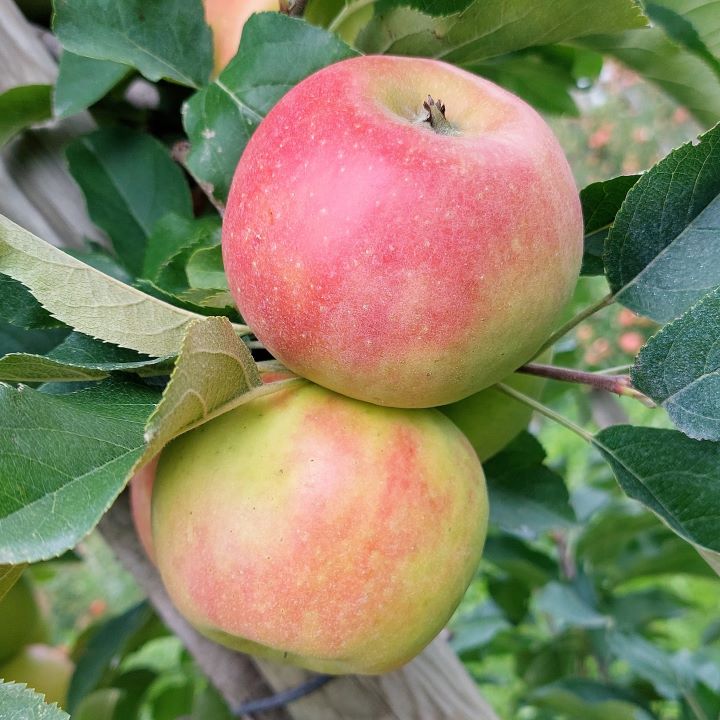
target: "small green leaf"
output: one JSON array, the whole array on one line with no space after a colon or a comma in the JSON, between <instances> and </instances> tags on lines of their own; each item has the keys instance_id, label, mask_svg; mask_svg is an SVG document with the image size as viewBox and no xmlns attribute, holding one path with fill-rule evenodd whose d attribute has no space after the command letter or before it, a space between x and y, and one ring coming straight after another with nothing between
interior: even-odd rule
<instances>
[{"instance_id":1,"label":"small green leaf","mask_svg":"<svg viewBox=\"0 0 720 720\"><path fill-rule=\"evenodd\" d=\"M84 390L64 395L51 395L24 387L17 389L0 383L0 475L3 479L5 492L0 495L0 563L13 564L37 561L54 557L75 546L95 525L122 489L144 446L143 427L159 398L157 392L141 386L109 380Z\"/></svg>"},{"instance_id":2,"label":"small green leaf","mask_svg":"<svg viewBox=\"0 0 720 720\"><path fill-rule=\"evenodd\" d=\"M618 176L609 180L593 183L582 190L580 194L584 220L584 243L585 247L581 275L600 275L604 274L603 256L606 239L615 218L627 194L639 179L640 175Z\"/></svg>"},{"instance_id":3,"label":"small green leaf","mask_svg":"<svg viewBox=\"0 0 720 720\"><path fill-rule=\"evenodd\" d=\"M52 116L52 108L51 101L52 85L26 85L12 88L0 94L0 148L9 141L13 136L29 126L39 122L49 120Z\"/></svg>"},{"instance_id":4,"label":"small green leaf","mask_svg":"<svg viewBox=\"0 0 720 720\"><path fill-rule=\"evenodd\" d=\"M639 179L627 195L606 241L605 260L608 280L617 300L634 311L660 322L666 322L680 315L710 290L720 284L720 244L712 240L720 230L720 124L702 136L697 144L688 143L673 151Z\"/></svg>"},{"instance_id":5,"label":"small green leaf","mask_svg":"<svg viewBox=\"0 0 720 720\"><path fill-rule=\"evenodd\" d=\"M99 60L78 55L65 50L60 57L59 72L54 92L54 112L57 117L65 117L78 113L94 104L131 72L130 66L106 60Z\"/></svg>"},{"instance_id":6,"label":"small green leaf","mask_svg":"<svg viewBox=\"0 0 720 720\"><path fill-rule=\"evenodd\" d=\"M148 446L144 455L145 460L151 459L171 440L194 426L224 411L228 404L262 384L257 367L246 345L237 337L229 321L224 318L215 317L195 322L189 327L181 348L173 374L163 394L162 400L149 419L146 428L146 438Z\"/></svg>"},{"instance_id":7,"label":"small green leaf","mask_svg":"<svg viewBox=\"0 0 720 720\"><path fill-rule=\"evenodd\" d=\"M141 0L55 0L53 28L64 48L81 56L112 61L137 68L148 80L155 81L165 78L196 88L206 83L212 68L212 47L210 30L206 24L201 0L155 0L148 2Z\"/></svg>"},{"instance_id":8,"label":"small green leaf","mask_svg":"<svg viewBox=\"0 0 720 720\"><path fill-rule=\"evenodd\" d=\"M228 290L228 284L224 269L221 246L203 248L196 251L189 257L186 267L187 278L191 287L210 290L217 289Z\"/></svg>"},{"instance_id":9,"label":"small green leaf","mask_svg":"<svg viewBox=\"0 0 720 720\"><path fill-rule=\"evenodd\" d=\"M499 534L490 534L487 539L483 553L483 559L501 570L506 574L521 582L530 588L539 587L558 577L558 570L557 563L544 553L530 546L518 538L509 535Z\"/></svg>"},{"instance_id":10,"label":"small green leaf","mask_svg":"<svg viewBox=\"0 0 720 720\"><path fill-rule=\"evenodd\" d=\"M21 564L17 565L0 565L0 603L3 598L15 584L22 574L27 565L25 564Z\"/></svg>"},{"instance_id":11,"label":"small green leaf","mask_svg":"<svg viewBox=\"0 0 720 720\"><path fill-rule=\"evenodd\" d=\"M171 358L151 358L123 348L98 341L78 333L73 333L60 345L45 356L21 353L12 353L0 358L0 380L8 382L63 382L92 381L107 378L111 372L134 372L141 376L152 376L169 374L175 360Z\"/></svg>"},{"instance_id":12,"label":"small green leaf","mask_svg":"<svg viewBox=\"0 0 720 720\"><path fill-rule=\"evenodd\" d=\"M609 626L611 619L600 613L585 601L572 586L558 582L550 582L541 589L535 597L535 605L537 609L550 617L554 627L560 630L573 627L592 628L604 628Z\"/></svg>"},{"instance_id":13,"label":"small green leaf","mask_svg":"<svg viewBox=\"0 0 720 720\"><path fill-rule=\"evenodd\" d=\"M676 427L693 439L720 441L720 287L707 295L678 319L666 326L650 339L637 357L632 372L633 385L665 408Z\"/></svg>"},{"instance_id":14,"label":"small green leaf","mask_svg":"<svg viewBox=\"0 0 720 720\"><path fill-rule=\"evenodd\" d=\"M214 82L191 97L184 107L183 124L192 144L187 163L194 176L209 184L217 198L225 199L239 158L252 133L270 109L286 92L303 79L321 68L357 53L331 33L300 20L277 13L261 13L251 17L243 29L242 40L238 53Z\"/></svg>"},{"instance_id":15,"label":"small green leaf","mask_svg":"<svg viewBox=\"0 0 720 720\"><path fill-rule=\"evenodd\" d=\"M116 663L135 635L146 625L153 615L152 611L148 604L144 602L131 608L125 612L106 621L91 637L77 663L68 692L68 708L73 714L82 700L100 685L103 676L110 667Z\"/></svg>"},{"instance_id":16,"label":"small green leaf","mask_svg":"<svg viewBox=\"0 0 720 720\"><path fill-rule=\"evenodd\" d=\"M0 707L3 713L3 718L10 720L70 720L70 716L56 706L45 704L44 696L21 684L0 682Z\"/></svg>"},{"instance_id":17,"label":"small green leaf","mask_svg":"<svg viewBox=\"0 0 720 720\"><path fill-rule=\"evenodd\" d=\"M158 300L105 275L48 244L0 215L0 271L23 283L52 315L84 334L156 357L176 355L187 327L197 316Z\"/></svg>"},{"instance_id":18,"label":"small green leaf","mask_svg":"<svg viewBox=\"0 0 720 720\"><path fill-rule=\"evenodd\" d=\"M596 444L612 468L621 487L628 496L639 501L658 515L674 532L695 545L716 552L720 552L720 536L717 531L720 521L720 444L706 441L696 441L675 430L617 425L602 430L596 437Z\"/></svg>"},{"instance_id":19,"label":"small green leaf","mask_svg":"<svg viewBox=\"0 0 720 720\"><path fill-rule=\"evenodd\" d=\"M128 270L137 276L142 270L147 240L158 220L170 212L188 219L192 216L191 193L180 168L171 158L168 150L151 136L124 128L104 128L76 140L66 149L71 172L85 194L90 216L111 238L115 251Z\"/></svg>"},{"instance_id":20,"label":"small green leaf","mask_svg":"<svg viewBox=\"0 0 720 720\"><path fill-rule=\"evenodd\" d=\"M567 489L562 478L542 464L545 454L539 442L528 433L522 433L503 451L489 460L484 466L490 499L490 522L508 532L524 537L532 537L551 529L567 527L574 523L574 515L570 505Z\"/></svg>"},{"instance_id":21,"label":"small green leaf","mask_svg":"<svg viewBox=\"0 0 720 720\"><path fill-rule=\"evenodd\" d=\"M552 12L548 12L547 6L534 0L477 0L459 14L448 17L432 17L406 7L400 7L378 15L360 33L356 41L357 47L367 53L428 56L465 67L486 59L533 46L546 45L603 32L615 32L645 26L646 20L639 4L631 0L611 0L601 3L590 0L561 0L553 4Z\"/></svg>"}]
</instances>

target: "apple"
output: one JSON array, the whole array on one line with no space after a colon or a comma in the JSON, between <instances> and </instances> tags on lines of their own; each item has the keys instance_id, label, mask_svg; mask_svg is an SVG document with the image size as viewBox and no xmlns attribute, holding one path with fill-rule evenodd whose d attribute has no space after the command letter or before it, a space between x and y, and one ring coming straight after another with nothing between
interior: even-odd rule
<instances>
[{"instance_id":1,"label":"apple","mask_svg":"<svg viewBox=\"0 0 720 720\"><path fill-rule=\"evenodd\" d=\"M482 468L466 437L438 410L408 410L384 408L348 398L300 380L267 396L255 399L175 439L160 454L152 500L152 527L156 561L166 588L176 607L199 632L234 649L328 673L380 673L397 668L422 650L442 628L458 604L478 565L486 532L488 505Z\"/></svg>"},{"instance_id":2,"label":"apple","mask_svg":"<svg viewBox=\"0 0 720 720\"><path fill-rule=\"evenodd\" d=\"M583 249L582 215L574 180L562 150L545 121L526 103L491 82L442 62L421 58L365 56L336 63L303 80L280 100L255 131L237 166L225 213L222 243L228 283L243 317L272 354L293 371L321 385L354 398L394 407L428 407L456 402L500 380L532 357L549 335L576 283Z\"/></svg>"},{"instance_id":3,"label":"apple","mask_svg":"<svg viewBox=\"0 0 720 720\"><path fill-rule=\"evenodd\" d=\"M221 71L234 56L238 49L244 24L253 13L265 11L279 11L280 7L279 0L203 0L206 21L212 30L214 49L214 65L213 76L217 76Z\"/></svg>"},{"instance_id":4,"label":"apple","mask_svg":"<svg viewBox=\"0 0 720 720\"><path fill-rule=\"evenodd\" d=\"M16 654L26 643L45 641L47 629L29 579L24 574L10 589L0 601L0 663L4 662Z\"/></svg>"},{"instance_id":5,"label":"apple","mask_svg":"<svg viewBox=\"0 0 720 720\"><path fill-rule=\"evenodd\" d=\"M529 423L532 416L532 408L507 395L495 387L491 386L458 402L438 408L450 418L469 439L482 463L496 454L512 441ZM512 388L534 399L540 398L545 383L545 378L521 373L515 373L502 381ZM549 363L552 358L552 351L547 351L537 358L539 362Z\"/></svg>"},{"instance_id":6,"label":"apple","mask_svg":"<svg viewBox=\"0 0 720 720\"><path fill-rule=\"evenodd\" d=\"M0 667L0 678L7 682L23 683L37 692L43 694L47 703L57 703L61 708L65 705L71 678L74 671L74 664L63 650L43 644L30 644L25 647L9 661Z\"/></svg>"},{"instance_id":7,"label":"apple","mask_svg":"<svg viewBox=\"0 0 720 720\"><path fill-rule=\"evenodd\" d=\"M151 499L156 469L159 458L156 456L136 473L130 481L130 507L133 520L138 537L149 559L155 564L151 525Z\"/></svg>"}]
</instances>

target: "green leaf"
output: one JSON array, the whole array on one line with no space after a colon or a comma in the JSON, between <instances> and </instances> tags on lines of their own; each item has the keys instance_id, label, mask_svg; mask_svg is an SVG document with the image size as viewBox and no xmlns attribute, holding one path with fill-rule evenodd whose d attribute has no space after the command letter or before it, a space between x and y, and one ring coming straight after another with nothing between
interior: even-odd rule
<instances>
[{"instance_id":1,"label":"green leaf","mask_svg":"<svg viewBox=\"0 0 720 720\"><path fill-rule=\"evenodd\" d=\"M582 678L569 678L532 690L528 700L534 705L549 710L554 713L552 717L563 717L581 720L652 720L653 716L640 706L639 702L624 688L603 684L599 682Z\"/></svg>"},{"instance_id":2,"label":"green leaf","mask_svg":"<svg viewBox=\"0 0 720 720\"><path fill-rule=\"evenodd\" d=\"M546 454L539 443L531 434L525 432L518 436L506 449L489 460L484 466L490 499L490 522L508 532L524 537L533 537L548 530L572 526L575 517L570 505L567 489L562 478L542 464Z\"/></svg>"},{"instance_id":3,"label":"green leaf","mask_svg":"<svg viewBox=\"0 0 720 720\"><path fill-rule=\"evenodd\" d=\"M70 720L70 716L56 706L46 704L42 695L20 684L0 682L0 707L3 713L3 718L10 720Z\"/></svg>"},{"instance_id":4,"label":"green leaf","mask_svg":"<svg viewBox=\"0 0 720 720\"><path fill-rule=\"evenodd\" d=\"M252 16L243 29L242 40L238 53L214 82L191 97L184 107L183 123L192 145L186 162L193 175L211 186L216 197L224 199L227 195L236 165L245 146L257 126L273 105L289 90L304 78L325 66L358 54L333 34L302 21L277 13L263 13Z\"/></svg>"},{"instance_id":5,"label":"green leaf","mask_svg":"<svg viewBox=\"0 0 720 720\"><path fill-rule=\"evenodd\" d=\"M530 588L539 587L558 577L558 569L556 562L543 552L533 548L521 540L512 536L501 534L491 534L487 538L483 554L483 559Z\"/></svg>"},{"instance_id":6,"label":"green leaf","mask_svg":"<svg viewBox=\"0 0 720 720\"><path fill-rule=\"evenodd\" d=\"M609 283L617 300L634 311L660 322L665 322L678 316L710 290L720 284L720 244L713 241L720 229L720 125L701 136L697 144L688 143L673 151L639 179L627 195L606 241L605 262Z\"/></svg>"},{"instance_id":7,"label":"green leaf","mask_svg":"<svg viewBox=\"0 0 720 720\"><path fill-rule=\"evenodd\" d=\"M475 0L465 11L450 17L431 17L418 11L402 7L376 16L358 36L356 44L365 53L430 56L464 67L488 58L539 45L547 45L602 32L615 32L644 26L646 21L639 4L631 0L610 0L600 3L589 0L559 0L553 4L552 13L546 5L532 0Z\"/></svg>"},{"instance_id":8,"label":"green leaf","mask_svg":"<svg viewBox=\"0 0 720 720\"><path fill-rule=\"evenodd\" d=\"M614 595L610 598L608 604L608 613L612 616L615 626L622 630L633 630L642 629L649 624L658 620L678 617L687 612L689 604L668 589L659 586L637 591Z\"/></svg>"},{"instance_id":9,"label":"green leaf","mask_svg":"<svg viewBox=\"0 0 720 720\"><path fill-rule=\"evenodd\" d=\"M67 329L46 330L37 330L27 331L0 320L0 357L13 353L23 353L44 354L56 346L67 336Z\"/></svg>"},{"instance_id":10,"label":"green leaf","mask_svg":"<svg viewBox=\"0 0 720 720\"><path fill-rule=\"evenodd\" d=\"M190 191L180 168L171 158L168 149L151 136L124 128L104 128L76 140L66 149L71 172L85 194L90 218L111 237L115 251L128 270L137 276L142 270L147 240L158 220L170 212L189 219L193 215Z\"/></svg>"},{"instance_id":11,"label":"green leaf","mask_svg":"<svg viewBox=\"0 0 720 720\"><path fill-rule=\"evenodd\" d=\"M197 316L153 298L97 271L48 244L0 215L0 271L23 283L52 315L84 334L156 357L176 355L187 327Z\"/></svg>"},{"instance_id":12,"label":"green leaf","mask_svg":"<svg viewBox=\"0 0 720 720\"><path fill-rule=\"evenodd\" d=\"M0 603L3 598L16 583L22 574L27 564L20 564L18 565L0 565Z\"/></svg>"},{"instance_id":13,"label":"green leaf","mask_svg":"<svg viewBox=\"0 0 720 720\"><path fill-rule=\"evenodd\" d=\"M651 20L655 25L660 26L671 39L691 52L707 63L710 68L720 77L720 61L712 54L695 27L686 17L665 5L654 2L646 2L645 10Z\"/></svg>"},{"instance_id":14,"label":"green leaf","mask_svg":"<svg viewBox=\"0 0 720 720\"><path fill-rule=\"evenodd\" d=\"M654 512L676 533L691 543L716 553L720 552L720 536L717 531L720 521L720 443L693 440L674 430L617 425L602 430L596 437L596 444L612 468L621 487L627 495L639 501Z\"/></svg>"},{"instance_id":15,"label":"green leaf","mask_svg":"<svg viewBox=\"0 0 720 720\"><path fill-rule=\"evenodd\" d=\"M695 439L720 441L720 287L707 295L678 319L666 326L650 339L637 357L632 372L633 385L665 408L674 424L688 436Z\"/></svg>"},{"instance_id":16,"label":"green leaf","mask_svg":"<svg viewBox=\"0 0 720 720\"><path fill-rule=\"evenodd\" d=\"M202 248L194 252L188 260L186 267L187 278L191 287L210 290L215 289L228 290L228 284L224 269L221 246Z\"/></svg>"},{"instance_id":17,"label":"green leaf","mask_svg":"<svg viewBox=\"0 0 720 720\"><path fill-rule=\"evenodd\" d=\"M453 634L450 643L455 652L461 655L466 655L473 653L487 645L500 633L512 627L498 607L493 603L487 603L478 607L470 614L459 618L452 623Z\"/></svg>"},{"instance_id":18,"label":"green leaf","mask_svg":"<svg viewBox=\"0 0 720 720\"><path fill-rule=\"evenodd\" d=\"M151 358L129 350L95 340L79 333L73 333L61 344L45 356L21 353L13 353L0 358L0 380L8 382L59 382L92 381L107 378L111 372L134 372L141 376L156 376L170 373L174 362L173 358Z\"/></svg>"},{"instance_id":19,"label":"green leaf","mask_svg":"<svg viewBox=\"0 0 720 720\"><path fill-rule=\"evenodd\" d=\"M54 318L33 296L29 290L20 282L6 275L0 274L0 313L3 319L12 324L25 329L51 329L63 327L63 323Z\"/></svg>"},{"instance_id":20,"label":"green leaf","mask_svg":"<svg viewBox=\"0 0 720 720\"><path fill-rule=\"evenodd\" d=\"M81 56L117 62L137 68L148 80L155 81L165 78L196 88L206 83L212 68L212 47L210 30L205 22L201 0L155 0L148 2L141 0L55 0L53 28L64 48Z\"/></svg>"},{"instance_id":21,"label":"green leaf","mask_svg":"<svg viewBox=\"0 0 720 720\"><path fill-rule=\"evenodd\" d=\"M604 268L603 257L605 242L614 220L627 194L639 179L640 175L618 176L609 180L593 183L582 190L580 194L584 221L584 254L581 275L601 275L605 272Z\"/></svg>"},{"instance_id":22,"label":"green leaf","mask_svg":"<svg viewBox=\"0 0 720 720\"><path fill-rule=\"evenodd\" d=\"M26 85L12 88L0 94L0 148L16 134L31 125L48 120L52 117L51 95L52 85Z\"/></svg>"},{"instance_id":23,"label":"green leaf","mask_svg":"<svg viewBox=\"0 0 720 720\"><path fill-rule=\"evenodd\" d=\"M659 27L632 31L614 35L598 35L577 41L584 47L590 48L605 55L610 55L658 86L685 107L706 127L715 123L720 115L720 80L711 68L703 61L690 52L672 42Z\"/></svg>"},{"instance_id":24,"label":"green leaf","mask_svg":"<svg viewBox=\"0 0 720 720\"><path fill-rule=\"evenodd\" d=\"M131 608L125 612L108 620L93 634L78 661L68 691L68 709L74 714L80 701L99 686L106 671L116 663L133 638L148 622L153 615L152 611L148 604L144 602Z\"/></svg>"},{"instance_id":25,"label":"green leaf","mask_svg":"<svg viewBox=\"0 0 720 720\"><path fill-rule=\"evenodd\" d=\"M78 55L66 50L61 56L59 64L59 72L54 92L54 112L57 117L66 117L77 113L89 107L99 100L132 71L127 65L105 60L99 60Z\"/></svg>"},{"instance_id":26,"label":"green leaf","mask_svg":"<svg viewBox=\"0 0 720 720\"><path fill-rule=\"evenodd\" d=\"M17 389L0 384L0 473L6 490L0 497L0 563L33 562L54 557L75 546L95 525L122 489L128 476L144 448L143 427L159 398L157 392L144 387L110 380L78 392L61 395L51 395L24 387Z\"/></svg>"},{"instance_id":27,"label":"green leaf","mask_svg":"<svg viewBox=\"0 0 720 720\"><path fill-rule=\"evenodd\" d=\"M228 319L215 317L197 321L190 326L184 339L173 373L160 402L147 423L146 436L148 445L143 460L150 460L172 439L193 427L229 409L229 404L250 391L262 385L257 367L247 347L237 336ZM267 386L261 390L267 391Z\"/></svg>"},{"instance_id":28,"label":"green leaf","mask_svg":"<svg viewBox=\"0 0 720 720\"><path fill-rule=\"evenodd\" d=\"M575 627L590 628L603 628L608 627L611 621L607 616L600 613L585 601L572 586L558 582L553 581L544 586L535 597L535 608L549 616L553 622L553 626L558 630Z\"/></svg>"}]
</instances>

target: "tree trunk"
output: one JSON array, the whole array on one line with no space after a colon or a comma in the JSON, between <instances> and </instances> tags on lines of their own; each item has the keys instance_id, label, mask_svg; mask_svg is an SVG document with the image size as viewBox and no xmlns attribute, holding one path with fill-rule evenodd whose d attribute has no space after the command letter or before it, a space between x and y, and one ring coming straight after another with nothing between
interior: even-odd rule
<instances>
[{"instance_id":1,"label":"tree trunk","mask_svg":"<svg viewBox=\"0 0 720 720\"><path fill-rule=\"evenodd\" d=\"M399 671L379 677L347 676L333 679L317 691L282 708L251 715L266 720L496 720L496 717L443 637L436 639L421 655ZM64 162L63 147L70 139L91 130L94 124L88 112L31 132L11 141L0 153L0 212L54 245L79 246L84 237L103 238L87 216L84 201ZM101 522L100 532L149 597L161 618L182 640L200 666L233 708L250 699L261 697L296 686L312 676L302 670L250 658L217 645L196 633L174 609L153 566L149 563L139 545L130 519L127 498L124 493ZM11 0L0 0L0 92L21 84L54 83L58 67L35 29L28 23Z\"/></svg>"}]
</instances>

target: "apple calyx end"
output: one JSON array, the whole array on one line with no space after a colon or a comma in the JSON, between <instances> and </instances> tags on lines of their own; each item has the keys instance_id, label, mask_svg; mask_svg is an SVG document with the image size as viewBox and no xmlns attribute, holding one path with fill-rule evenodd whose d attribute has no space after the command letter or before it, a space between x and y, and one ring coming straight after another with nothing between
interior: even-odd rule
<instances>
[{"instance_id":1,"label":"apple calyx end","mask_svg":"<svg viewBox=\"0 0 720 720\"><path fill-rule=\"evenodd\" d=\"M427 111L428 115L422 121L429 124L433 131L441 135L457 135L458 131L447 119L445 115L445 106L439 98L436 102L429 94L423 104L423 108Z\"/></svg>"}]
</instances>

